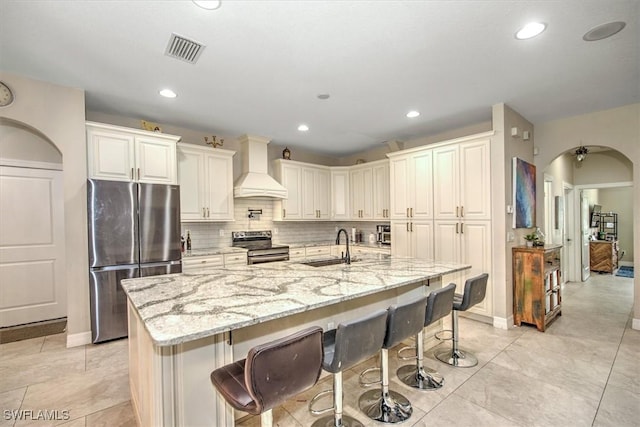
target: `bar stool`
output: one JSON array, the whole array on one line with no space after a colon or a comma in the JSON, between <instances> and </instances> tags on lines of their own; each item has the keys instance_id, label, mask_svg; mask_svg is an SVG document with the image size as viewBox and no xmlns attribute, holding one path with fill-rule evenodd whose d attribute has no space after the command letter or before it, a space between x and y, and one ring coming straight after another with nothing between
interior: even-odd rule
<instances>
[{"instance_id":1,"label":"bar stool","mask_svg":"<svg viewBox=\"0 0 640 427\"><path fill-rule=\"evenodd\" d=\"M361 361L375 355L381 348L385 337L386 327L387 310L380 310L365 317L347 322L340 323L336 329L325 332L323 337L324 353L323 369L333 374L333 389L320 392L309 401L309 410L316 415L325 413L333 409L334 414L318 419L313 423L311 427L360 427L364 425L352 417L343 415L343 393L342 372L354 366ZM333 407L320 410L314 410L312 406L320 397L333 392Z\"/></svg>"},{"instance_id":2,"label":"bar stool","mask_svg":"<svg viewBox=\"0 0 640 427\"><path fill-rule=\"evenodd\" d=\"M477 365L478 361L476 357L467 351L464 351L458 348L459 331L458 328L458 312L467 310L473 306L481 302L485 297L488 278L488 274L485 273L478 276L467 279L465 283L463 295L456 294L454 298L452 314L452 346L451 350L442 350L435 353L435 357L439 360L450 365L457 367L472 367Z\"/></svg>"},{"instance_id":3,"label":"bar stool","mask_svg":"<svg viewBox=\"0 0 640 427\"><path fill-rule=\"evenodd\" d=\"M249 352L246 359L223 366L213 371L211 375L211 381L218 391L233 408L255 415L261 415L261 426L268 427L273 425L272 409L294 396L314 386L320 376L323 356L322 341L322 329L318 327L311 327L274 341L254 347Z\"/></svg>"},{"instance_id":4,"label":"bar stool","mask_svg":"<svg viewBox=\"0 0 640 427\"><path fill-rule=\"evenodd\" d=\"M416 334L416 346L412 347L404 347L398 351L398 358L402 360L416 359L416 365L404 365L397 370L397 374L400 380L408 386L424 390L435 390L441 388L444 383L444 378L438 372L423 365L424 351L423 342L424 330L422 329ZM424 327L427 327L450 313L452 308L456 285L452 283L447 286L430 293L427 298L426 312L425 316ZM412 348L416 348L416 356L412 357L401 357L401 353Z\"/></svg>"},{"instance_id":5,"label":"bar stool","mask_svg":"<svg viewBox=\"0 0 640 427\"><path fill-rule=\"evenodd\" d=\"M427 297L422 297L409 303L402 305L392 305L388 310L385 338L381 350L381 389L368 391L359 398L359 407L368 417L376 421L387 423L400 423L410 418L413 409L408 399L397 392L389 390L388 350L410 336L415 335L423 328L426 309ZM362 375L371 370L366 370Z\"/></svg>"}]
</instances>

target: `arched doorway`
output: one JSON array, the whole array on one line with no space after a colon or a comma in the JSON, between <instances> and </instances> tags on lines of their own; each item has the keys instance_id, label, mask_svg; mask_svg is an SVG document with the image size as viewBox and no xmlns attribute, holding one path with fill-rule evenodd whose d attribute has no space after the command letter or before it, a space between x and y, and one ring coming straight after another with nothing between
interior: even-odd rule
<instances>
[{"instance_id":1,"label":"arched doorway","mask_svg":"<svg viewBox=\"0 0 640 427\"><path fill-rule=\"evenodd\" d=\"M606 240L613 253L615 259L611 260L611 274L615 274L620 264L633 265L634 247L633 237L634 233L633 190L633 164L625 155L614 149L601 146L590 146L586 157L579 161L576 152L579 147L575 147L560 154L545 167L545 189L549 188L549 180L553 189L550 195L545 194L545 228L552 231L552 242L563 244L565 257L567 261L563 269L565 278L570 281L587 281L594 266L590 261L590 253L593 249L593 241ZM595 206L615 215L617 232L602 233L600 226L606 224L591 224L591 214ZM557 212L558 206L565 214L561 224L555 223L562 215ZM608 272L607 268L595 267L595 271L600 274ZM553 200L559 197L567 200ZM614 226L607 221L606 225Z\"/></svg>"}]
</instances>

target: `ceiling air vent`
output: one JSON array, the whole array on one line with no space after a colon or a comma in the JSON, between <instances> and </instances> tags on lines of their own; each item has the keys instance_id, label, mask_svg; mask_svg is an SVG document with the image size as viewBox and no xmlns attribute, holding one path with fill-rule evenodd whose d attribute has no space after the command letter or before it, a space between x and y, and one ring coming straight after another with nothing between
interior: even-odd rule
<instances>
[{"instance_id":1,"label":"ceiling air vent","mask_svg":"<svg viewBox=\"0 0 640 427\"><path fill-rule=\"evenodd\" d=\"M172 33L165 52L165 55L190 63L195 64L205 47L205 46L197 42L178 35L174 33Z\"/></svg>"}]
</instances>

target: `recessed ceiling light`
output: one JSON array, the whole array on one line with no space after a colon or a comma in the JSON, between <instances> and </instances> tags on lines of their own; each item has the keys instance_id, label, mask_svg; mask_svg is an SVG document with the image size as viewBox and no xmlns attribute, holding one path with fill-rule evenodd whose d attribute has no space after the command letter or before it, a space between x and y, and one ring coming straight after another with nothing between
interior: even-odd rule
<instances>
[{"instance_id":1,"label":"recessed ceiling light","mask_svg":"<svg viewBox=\"0 0 640 427\"><path fill-rule=\"evenodd\" d=\"M533 22L527 24L515 33L515 39L523 40L532 38L538 35L543 32L546 28L546 24L542 23L534 22Z\"/></svg>"},{"instance_id":2,"label":"recessed ceiling light","mask_svg":"<svg viewBox=\"0 0 640 427\"><path fill-rule=\"evenodd\" d=\"M590 30L583 36L583 40L588 41L596 41L604 39L612 36L621 31L626 26L626 22L619 21L617 22L612 22L603 24L595 27Z\"/></svg>"},{"instance_id":3,"label":"recessed ceiling light","mask_svg":"<svg viewBox=\"0 0 640 427\"><path fill-rule=\"evenodd\" d=\"M170 89L163 89L158 93L162 96L168 98L176 98L177 94L173 91Z\"/></svg>"},{"instance_id":4,"label":"recessed ceiling light","mask_svg":"<svg viewBox=\"0 0 640 427\"><path fill-rule=\"evenodd\" d=\"M321 94L317 95L317 98L323 100L325 100L329 98L331 96L328 94Z\"/></svg>"},{"instance_id":5,"label":"recessed ceiling light","mask_svg":"<svg viewBox=\"0 0 640 427\"><path fill-rule=\"evenodd\" d=\"M192 0L194 4L195 4L200 7L207 10L213 10L218 9L221 5L221 1L219 0Z\"/></svg>"},{"instance_id":6,"label":"recessed ceiling light","mask_svg":"<svg viewBox=\"0 0 640 427\"><path fill-rule=\"evenodd\" d=\"M297 129L302 132L305 132L309 130L309 128L306 124L303 124L299 125Z\"/></svg>"},{"instance_id":7,"label":"recessed ceiling light","mask_svg":"<svg viewBox=\"0 0 640 427\"><path fill-rule=\"evenodd\" d=\"M413 110L411 111L409 111L406 115L406 117L410 118L414 118L419 116L420 114L420 112Z\"/></svg>"}]
</instances>

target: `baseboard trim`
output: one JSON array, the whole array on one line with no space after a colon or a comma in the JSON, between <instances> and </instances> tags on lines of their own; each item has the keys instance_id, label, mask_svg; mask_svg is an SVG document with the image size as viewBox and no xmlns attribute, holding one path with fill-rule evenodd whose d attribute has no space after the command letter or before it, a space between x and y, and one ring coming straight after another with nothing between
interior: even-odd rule
<instances>
[{"instance_id":1,"label":"baseboard trim","mask_svg":"<svg viewBox=\"0 0 640 427\"><path fill-rule=\"evenodd\" d=\"M513 316L509 316L508 318L495 317L494 315L493 320L493 326L498 329L508 330L509 329L514 327L514 325Z\"/></svg>"},{"instance_id":2,"label":"baseboard trim","mask_svg":"<svg viewBox=\"0 0 640 427\"><path fill-rule=\"evenodd\" d=\"M640 318L633 318L632 321L632 329L635 330L640 330Z\"/></svg>"},{"instance_id":3,"label":"baseboard trim","mask_svg":"<svg viewBox=\"0 0 640 427\"><path fill-rule=\"evenodd\" d=\"M71 334L67 333L67 348L75 347L84 345L91 344L91 331L87 331L89 332L84 332L75 334Z\"/></svg>"},{"instance_id":4,"label":"baseboard trim","mask_svg":"<svg viewBox=\"0 0 640 427\"><path fill-rule=\"evenodd\" d=\"M625 266L632 267L634 266L634 262L632 261L620 261L619 264L619 266Z\"/></svg>"}]
</instances>

